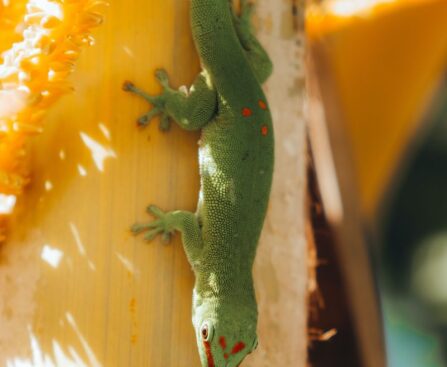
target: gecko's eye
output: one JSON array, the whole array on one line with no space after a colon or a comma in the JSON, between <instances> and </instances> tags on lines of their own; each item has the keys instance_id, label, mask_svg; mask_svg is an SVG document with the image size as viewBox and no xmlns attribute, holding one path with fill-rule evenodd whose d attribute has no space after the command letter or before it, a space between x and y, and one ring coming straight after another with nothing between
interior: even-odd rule
<instances>
[{"instance_id":1,"label":"gecko's eye","mask_svg":"<svg viewBox=\"0 0 447 367\"><path fill-rule=\"evenodd\" d=\"M213 335L213 327L210 322L206 321L202 324L200 331L201 335L201 336L204 341L209 341L212 339Z\"/></svg>"}]
</instances>

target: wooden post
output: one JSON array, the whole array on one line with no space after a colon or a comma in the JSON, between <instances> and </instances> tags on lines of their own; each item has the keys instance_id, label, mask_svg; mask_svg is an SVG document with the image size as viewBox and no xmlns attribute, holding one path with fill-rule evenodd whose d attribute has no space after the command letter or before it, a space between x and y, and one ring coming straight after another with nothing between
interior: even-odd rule
<instances>
[{"instance_id":1,"label":"wooden post","mask_svg":"<svg viewBox=\"0 0 447 367\"><path fill-rule=\"evenodd\" d=\"M159 89L152 72L159 67L167 68L174 85L189 84L200 68L190 35L188 11L190 1L174 0L142 0L134 1L114 0L106 13L105 24L95 32L96 45L85 52L73 78L75 92L62 100L46 119L46 132L33 142L32 183L15 218L8 243L1 249L0 276L0 365L15 366L20 362L35 365L120 367L124 366L179 367L199 365L191 319L191 295L193 276L177 235L167 247L157 240L147 245L141 239L132 237L127 229L136 220L148 220L144 208L152 202L167 210L180 208L194 210L198 193L197 134L188 133L174 126L169 134L162 134L154 122L144 132L136 128L135 119L149 108L143 101L121 92L121 83L128 78L149 92L157 93ZM293 2L274 3L260 0L256 20L259 32L275 62L275 73L266 86L275 119L277 142L277 158L273 194L255 270L257 291L260 304L260 349L246 362L247 366L306 365L306 307L307 256L304 236L305 144L302 111L303 73L301 61L302 46L298 28L301 24L293 14Z\"/></svg>"}]
</instances>

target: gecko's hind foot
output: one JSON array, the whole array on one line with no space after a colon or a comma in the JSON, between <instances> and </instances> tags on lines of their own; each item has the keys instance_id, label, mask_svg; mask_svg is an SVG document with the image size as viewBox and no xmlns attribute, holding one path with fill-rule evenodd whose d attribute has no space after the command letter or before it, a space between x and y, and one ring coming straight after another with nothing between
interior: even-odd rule
<instances>
[{"instance_id":1,"label":"gecko's hind foot","mask_svg":"<svg viewBox=\"0 0 447 367\"><path fill-rule=\"evenodd\" d=\"M163 88L169 88L169 78L167 73L165 69L163 69L159 68L161 69L156 69L155 74L155 78L159 81Z\"/></svg>"},{"instance_id":2,"label":"gecko's hind foot","mask_svg":"<svg viewBox=\"0 0 447 367\"><path fill-rule=\"evenodd\" d=\"M150 111L143 115L138 118L136 122L138 127L143 127L147 126L152 119L153 118L158 115L161 114L162 114L162 112L159 108L155 107L153 107Z\"/></svg>"},{"instance_id":3,"label":"gecko's hind foot","mask_svg":"<svg viewBox=\"0 0 447 367\"><path fill-rule=\"evenodd\" d=\"M132 89L136 86L131 82L126 80L126 81L123 82L122 89L125 91L132 91Z\"/></svg>"},{"instance_id":4,"label":"gecko's hind foot","mask_svg":"<svg viewBox=\"0 0 447 367\"><path fill-rule=\"evenodd\" d=\"M171 122L170 116L166 113L160 108L156 107L153 107L149 112L143 115L137 119L137 126L140 127L146 127L149 123L156 115L160 115L160 119L159 128L161 131L165 132L170 130Z\"/></svg>"},{"instance_id":5,"label":"gecko's hind foot","mask_svg":"<svg viewBox=\"0 0 447 367\"><path fill-rule=\"evenodd\" d=\"M164 243L168 243L172 236L174 229L172 224L169 218L169 213L164 212L155 205L151 205L147 208L147 212L157 219L147 223L136 223L131 227L131 231L135 236L141 233L145 233L144 238L148 242L154 239L157 235L162 234L162 240Z\"/></svg>"},{"instance_id":6,"label":"gecko's hind foot","mask_svg":"<svg viewBox=\"0 0 447 367\"><path fill-rule=\"evenodd\" d=\"M250 25L250 20L252 16L253 12L255 8L255 4L252 1L248 0L241 0L240 3L240 10L238 11L234 10L234 14L235 18L239 20L242 23L248 23L245 25Z\"/></svg>"},{"instance_id":7,"label":"gecko's hind foot","mask_svg":"<svg viewBox=\"0 0 447 367\"><path fill-rule=\"evenodd\" d=\"M241 16L246 16L250 17L255 7L255 3L249 0L241 0L241 6L240 4L241 10Z\"/></svg>"},{"instance_id":8,"label":"gecko's hind foot","mask_svg":"<svg viewBox=\"0 0 447 367\"><path fill-rule=\"evenodd\" d=\"M252 15L254 11L255 4L248 0L240 0L240 10L238 11L234 10L233 13L234 20L238 35L243 43L248 43L248 40L252 37L253 33L253 29L251 21Z\"/></svg>"},{"instance_id":9,"label":"gecko's hind foot","mask_svg":"<svg viewBox=\"0 0 447 367\"><path fill-rule=\"evenodd\" d=\"M157 69L155 72L155 78L158 80L162 87L163 91L160 95L154 96L149 95L137 87L130 81L124 81L122 88L123 90L137 95L143 98L153 106L151 110L137 119L137 126L142 127L147 126L152 119L158 115L160 115L160 122L159 127L161 131L169 131L171 124L171 119L165 108L166 101L169 97L169 80L167 72L163 69Z\"/></svg>"},{"instance_id":10,"label":"gecko's hind foot","mask_svg":"<svg viewBox=\"0 0 447 367\"><path fill-rule=\"evenodd\" d=\"M160 118L159 129L164 132L166 132L170 130L171 124L172 123L171 119L169 115L163 112Z\"/></svg>"}]
</instances>

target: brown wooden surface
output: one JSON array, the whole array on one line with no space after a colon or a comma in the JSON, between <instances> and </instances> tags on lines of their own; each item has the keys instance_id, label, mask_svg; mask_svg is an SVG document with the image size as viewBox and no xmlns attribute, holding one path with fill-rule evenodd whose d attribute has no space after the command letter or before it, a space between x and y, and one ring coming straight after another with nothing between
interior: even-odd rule
<instances>
[{"instance_id":1,"label":"brown wooden surface","mask_svg":"<svg viewBox=\"0 0 447 367\"><path fill-rule=\"evenodd\" d=\"M332 230L335 258L330 259L340 271L343 291L347 295L350 317L354 326L362 367L381 367L386 365L385 346L382 318L373 269L368 246L363 228L363 219L361 213L361 203L355 182L354 174L350 156L347 150L346 136L338 113L336 101L331 88L321 89L317 75L325 81L325 70L321 64L324 60L318 53L316 49L312 49L312 56L308 62L309 72L309 131L317 178L327 219ZM330 303L325 306L331 308ZM320 74L316 74L317 69ZM330 185L326 186L329 181Z\"/></svg>"},{"instance_id":2,"label":"brown wooden surface","mask_svg":"<svg viewBox=\"0 0 447 367\"><path fill-rule=\"evenodd\" d=\"M446 3L441 0L402 2L383 3L375 8L350 12L357 7L347 3L336 12L316 13L306 19L312 60L310 64L309 128L319 184L327 216L335 236L336 253L356 332L362 366L385 366L384 339L380 311L364 228L365 223L373 224L383 199L410 143L415 140L420 127L421 113L445 65L447 46L446 20L447 10Z\"/></svg>"},{"instance_id":3,"label":"brown wooden surface","mask_svg":"<svg viewBox=\"0 0 447 367\"><path fill-rule=\"evenodd\" d=\"M64 98L48 116L45 131L33 144L33 178L11 228L10 239L0 252L0 365L9 367L24 366L105 366L191 367L199 365L191 319L191 295L193 277L177 235L169 246L164 246L157 240L148 245L130 235L127 229L135 220L146 220L145 207L150 203L156 203L163 208L194 210L198 191L197 134L185 132L174 126L169 134L162 134L155 123L142 132L135 127L135 119L148 109L146 102L121 92L122 80L130 79L153 94L160 90L153 77L154 68L163 66L170 72L173 85L190 84L199 67L190 35L188 14L189 0L142 0L134 1L114 0L106 12L105 24L95 32L96 45L83 54L73 77L75 92ZM271 207L256 266L256 282L261 313L259 327L261 342L259 350L245 362L247 366L306 365L306 248L303 235L304 155L304 128L301 104L303 71L298 67L301 49L290 2L275 4L261 0L256 24L275 61L276 71L267 88L271 99L275 123L281 124L278 129L278 161Z\"/></svg>"},{"instance_id":4,"label":"brown wooden surface","mask_svg":"<svg viewBox=\"0 0 447 367\"><path fill-rule=\"evenodd\" d=\"M337 254L337 238L334 230L331 226L326 217L313 162L310 160L308 171L308 207L309 225L312 229L309 243L314 246L316 252L315 267L317 287L310 298L309 327L310 344L309 351L309 362L312 367L328 367L332 366L355 367L362 366L362 359L360 354L359 341L357 337L353 316L351 312L350 302L347 292L348 288L343 278L343 270Z\"/></svg>"}]
</instances>

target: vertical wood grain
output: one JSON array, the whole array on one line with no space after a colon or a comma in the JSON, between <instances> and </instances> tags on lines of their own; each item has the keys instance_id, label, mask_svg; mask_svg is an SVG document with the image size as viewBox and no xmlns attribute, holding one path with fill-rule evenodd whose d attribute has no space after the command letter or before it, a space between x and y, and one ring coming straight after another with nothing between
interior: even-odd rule
<instances>
[{"instance_id":1,"label":"vertical wood grain","mask_svg":"<svg viewBox=\"0 0 447 367\"><path fill-rule=\"evenodd\" d=\"M259 330L260 346L258 351L247 358L247 367L295 366L300 367L307 365L307 297L308 267L307 246L304 234L305 218L304 197L306 189L306 155L305 122L303 104L305 91L304 86L305 69L303 64L304 48L302 21L304 6L304 1L271 1L263 0L258 2L256 23L260 40L267 49L273 61L274 71L265 88L273 117L275 132L275 165L273 185L269 209L262 236L255 266L255 280L260 312L259 321Z\"/></svg>"},{"instance_id":2,"label":"vertical wood grain","mask_svg":"<svg viewBox=\"0 0 447 367\"><path fill-rule=\"evenodd\" d=\"M199 68L190 34L188 12L189 0L142 0L134 1L114 0L106 11L105 24L95 32L96 45L84 52L73 78L75 92L62 100L46 119L46 131L33 142L33 180L15 218L8 243L0 251L0 366L23 366L119 366L182 367L199 365L191 319L191 295L193 276L177 235L170 245L162 245L159 239L145 246L141 238L132 238L127 229L131 223L149 219L144 210L148 204L155 203L166 210L181 209L194 210L198 193L197 134L185 132L174 126L169 134L161 134L155 121L143 132L135 127L135 119L149 108L144 101L121 92L121 83L128 78L153 94L160 90L153 77L153 70L163 66L170 72L173 85L190 84ZM306 273L302 223L301 197L304 192L303 131L300 104L300 86L290 95L290 70L299 82L301 73L287 64L298 58L295 35L281 35L282 17L289 17L289 2L274 5L262 0L259 7L260 32L278 64L275 74L267 88L271 98L279 135L290 134L290 139L279 144L279 159L284 153L295 166L295 176L281 179L288 164L279 162L269 218L261 247L256 273L261 310L260 332L263 339L259 352L247 366L267 361L304 366L305 326L304 298ZM276 227L285 207L294 233L282 233L291 228ZM293 321L297 341L278 343L291 336L289 326ZM286 263L293 276L288 281L278 268ZM44 259L47 254L55 261L60 256L58 266L52 266ZM265 270L271 271L275 278L266 277Z\"/></svg>"}]
</instances>

